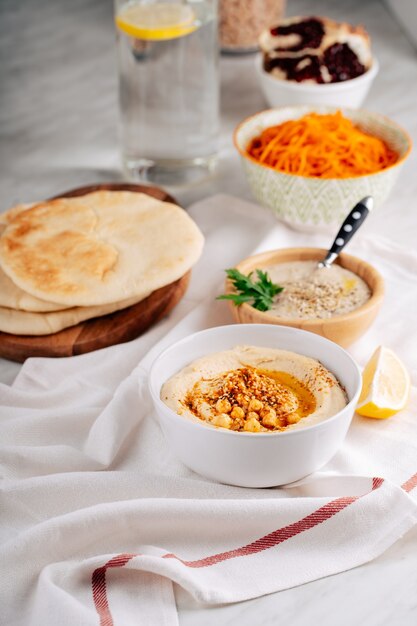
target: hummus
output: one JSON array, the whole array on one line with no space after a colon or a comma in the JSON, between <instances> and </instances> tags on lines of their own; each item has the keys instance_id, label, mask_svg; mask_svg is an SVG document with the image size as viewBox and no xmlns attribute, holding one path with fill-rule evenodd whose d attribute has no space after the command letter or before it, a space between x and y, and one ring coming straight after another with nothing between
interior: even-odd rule
<instances>
[{"instance_id":1,"label":"hummus","mask_svg":"<svg viewBox=\"0 0 417 626\"><path fill-rule=\"evenodd\" d=\"M340 411L347 403L346 395L337 379L319 361L290 351L250 346L238 346L229 350L208 355L194 361L164 383L161 390L161 399L173 411L190 419L204 422L212 426L236 431L259 432L281 431L306 427L325 420Z\"/></svg>"},{"instance_id":2,"label":"hummus","mask_svg":"<svg viewBox=\"0 0 417 626\"><path fill-rule=\"evenodd\" d=\"M264 268L271 280L284 288L275 298L272 306L268 313L280 317L306 319L320 318L324 319L347 313L360 307L371 297L371 292L367 284L357 275L335 263L329 268L317 269L317 261L295 261L278 264Z\"/></svg>"}]
</instances>

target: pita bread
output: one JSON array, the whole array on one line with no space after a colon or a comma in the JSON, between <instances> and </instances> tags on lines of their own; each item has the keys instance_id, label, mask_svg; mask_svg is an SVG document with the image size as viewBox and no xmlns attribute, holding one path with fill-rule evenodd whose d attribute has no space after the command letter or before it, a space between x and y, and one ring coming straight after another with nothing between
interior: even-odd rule
<instances>
[{"instance_id":1,"label":"pita bread","mask_svg":"<svg viewBox=\"0 0 417 626\"><path fill-rule=\"evenodd\" d=\"M75 307L60 311L39 313L22 311L0 307L0 331L13 334L22 335L47 335L55 333L86 320L112 313L137 303L149 295L149 293L139 298L131 298L115 303L111 303L106 305L86 307Z\"/></svg>"},{"instance_id":2,"label":"pita bread","mask_svg":"<svg viewBox=\"0 0 417 626\"><path fill-rule=\"evenodd\" d=\"M34 206L34 203L23 203L14 206L6 211L1 213L0 214L0 228L4 228L5 225L9 224L16 215Z\"/></svg>"},{"instance_id":3,"label":"pita bread","mask_svg":"<svg viewBox=\"0 0 417 626\"><path fill-rule=\"evenodd\" d=\"M0 306L20 310L34 312L46 312L62 310L70 307L60 304L45 301L35 297L25 292L14 284L12 281L0 268Z\"/></svg>"},{"instance_id":4,"label":"pita bread","mask_svg":"<svg viewBox=\"0 0 417 626\"><path fill-rule=\"evenodd\" d=\"M40 203L13 216L0 238L0 264L4 271L17 286L37 298L70 306L94 306L116 302L151 292L178 279L188 271L200 256L204 241L201 232L185 211L173 204L162 202L144 194L131 192L98 191L80 197L57 199Z\"/></svg>"},{"instance_id":5,"label":"pita bread","mask_svg":"<svg viewBox=\"0 0 417 626\"><path fill-rule=\"evenodd\" d=\"M55 303L51 303L32 296L15 285L11 279L6 275L0 267L0 306L20 310L36 312L44 312L55 311L65 309L71 307ZM0 215L0 236L4 229L6 224L6 215L10 215L11 211L18 207L15 207L9 211ZM26 205L18 205L23 208Z\"/></svg>"}]
</instances>

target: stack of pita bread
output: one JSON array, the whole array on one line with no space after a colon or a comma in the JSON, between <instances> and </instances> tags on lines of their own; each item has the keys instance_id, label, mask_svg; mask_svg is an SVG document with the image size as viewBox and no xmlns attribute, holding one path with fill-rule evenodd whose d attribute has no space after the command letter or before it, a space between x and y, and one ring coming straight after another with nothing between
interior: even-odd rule
<instances>
[{"instance_id":1,"label":"stack of pita bread","mask_svg":"<svg viewBox=\"0 0 417 626\"><path fill-rule=\"evenodd\" d=\"M108 314L130 306L143 300L152 292L177 280L189 271L199 258L203 245L203 236L191 218L177 205L161 201L142 193L123 191L98 191L79 197L61 198L30 205L19 205L0 215L0 331L21 335L45 335L54 333L85 320Z\"/></svg>"}]
</instances>

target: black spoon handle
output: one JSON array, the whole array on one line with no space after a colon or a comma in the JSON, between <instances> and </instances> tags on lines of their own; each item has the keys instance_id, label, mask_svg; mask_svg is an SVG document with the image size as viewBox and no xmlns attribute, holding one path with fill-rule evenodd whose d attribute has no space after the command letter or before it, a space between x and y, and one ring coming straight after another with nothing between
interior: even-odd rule
<instances>
[{"instance_id":1,"label":"black spoon handle","mask_svg":"<svg viewBox=\"0 0 417 626\"><path fill-rule=\"evenodd\" d=\"M324 264L333 262L360 227L373 207L373 199L371 196L367 196L359 201L350 212L344 221L336 237L323 262Z\"/></svg>"}]
</instances>

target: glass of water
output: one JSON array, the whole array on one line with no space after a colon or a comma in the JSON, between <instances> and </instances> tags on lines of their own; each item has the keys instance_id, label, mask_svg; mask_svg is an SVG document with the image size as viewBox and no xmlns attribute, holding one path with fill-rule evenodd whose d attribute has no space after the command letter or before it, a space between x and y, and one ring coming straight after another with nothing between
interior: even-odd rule
<instances>
[{"instance_id":1,"label":"glass of water","mask_svg":"<svg viewBox=\"0 0 417 626\"><path fill-rule=\"evenodd\" d=\"M219 91L217 25L217 0L115 0L115 18L117 34L122 151L125 173L129 179L149 183L175 186L191 183L206 176L216 164L219 117Z\"/></svg>"}]
</instances>

